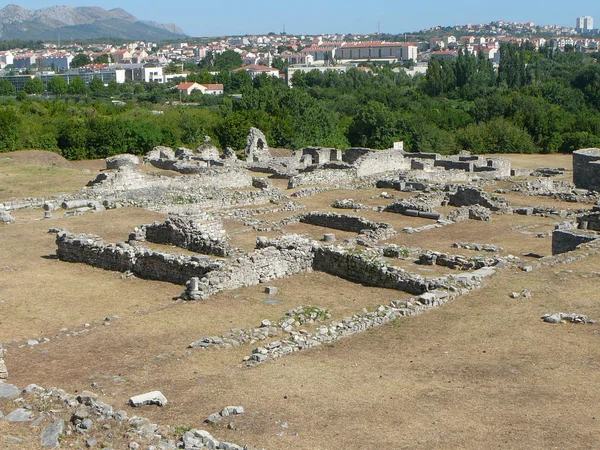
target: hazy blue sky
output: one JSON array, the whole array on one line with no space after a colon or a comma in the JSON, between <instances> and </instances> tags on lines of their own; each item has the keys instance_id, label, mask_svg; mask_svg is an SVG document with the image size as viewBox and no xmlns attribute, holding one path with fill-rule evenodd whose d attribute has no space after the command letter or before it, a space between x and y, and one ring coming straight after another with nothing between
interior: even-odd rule
<instances>
[{"instance_id":1,"label":"hazy blue sky","mask_svg":"<svg viewBox=\"0 0 600 450\"><path fill-rule=\"evenodd\" d=\"M574 26L576 17L582 15L591 15L596 19L595 28L600 27L600 1L588 0L575 0L567 2L554 0L545 1L509 0L494 2L486 2L471 0L445 1L435 0L417 1L367 0L309 0L299 1L273 0L185 1L157 2L145 0L123 0L116 2L71 0L67 3L73 6L100 6L107 9L121 7L140 19L175 23L192 36L203 36L281 32L284 24L288 33L364 33L376 31L379 21L382 32L397 33L414 31L438 25L449 25L473 23L485 23L495 20L518 21L532 21L538 24L552 24ZM22 0L16 3L31 10L66 3L35 0Z\"/></svg>"}]
</instances>

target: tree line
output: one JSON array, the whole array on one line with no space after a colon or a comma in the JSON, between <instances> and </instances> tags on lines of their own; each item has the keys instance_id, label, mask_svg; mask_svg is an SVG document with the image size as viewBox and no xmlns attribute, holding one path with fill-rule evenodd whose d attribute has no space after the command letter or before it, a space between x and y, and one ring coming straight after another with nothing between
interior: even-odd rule
<instances>
[{"instance_id":1,"label":"tree line","mask_svg":"<svg viewBox=\"0 0 600 450\"><path fill-rule=\"evenodd\" d=\"M210 55L187 76L190 81L225 84L225 96L206 96L196 92L181 103L174 83L164 85L153 83L104 84L95 78L89 85L72 80L68 85L55 78L44 87L41 81L32 81L18 98L6 83L0 82L0 151L34 148L56 151L70 159L101 158L125 152L141 155L157 145L196 147L201 144L207 134L222 148L242 149L250 126L258 127L265 133L271 146L298 149L306 146L390 148L395 141L403 140L407 150L451 154L466 150L476 153L500 153L567 152L586 147L600 147L600 68L594 55L503 45L500 49L500 61L497 70L486 57L460 53L455 61L432 59L425 75L411 77L401 70L371 65L372 73L350 68L347 72L295 72L292 90L281 78L260 76L253 79L245 72L228 70L241 62L232 55Z\"/></svg>"}]
</instances>

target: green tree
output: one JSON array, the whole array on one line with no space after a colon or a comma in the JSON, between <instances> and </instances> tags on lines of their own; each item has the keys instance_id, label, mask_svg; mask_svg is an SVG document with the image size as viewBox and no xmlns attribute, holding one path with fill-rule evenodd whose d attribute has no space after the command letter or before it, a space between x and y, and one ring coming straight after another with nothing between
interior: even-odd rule
<instances>
[{"instance_id":1,"label":"green tree","mask_svg":"<svg viewBox=\"0 0 600 450\"><path fill-rule=\"evenodd\" d=\"M101 54L94 59L94 63L97 64L107 64L109 61L109 56L106 54Z\"/></svg>"},{"instance_id":2,"label":"green tree","mask_svg":"<svg viewBox=\"0 0 600 450\"><path fill-rule=\"evenodd\" d=\"M219 71L224 70L229 71L241 67L243 62L241 56L233 50L228 50L222 53L218 54L211 51L207 52L206 56L202 59L198 65L200 69L207 69L213 71Z\"/></svg>"},{"instance_id":3,"label":"green tree","mask_svg":"<svg viewBox=\"0 0 600 450\"><path fill-rule=\"evenodd\" d=\"M20 121L16 111L13 107L3 107L0 111L0 152L11 151L17 149L18 129L19 121Z\"/></svg>"},{"instance_id":4,"label":"green tree","mask_svg":"<svg viewBox=\"0 0 600 450\"><path fill-rule=\"evenodd\" d=\"M429 63L425 76L424 88L425 92L431 96L437 96L442 94L444 90L444 84L442 70L442 64L437 58L433 58Z\"/></svg>"},{"instance_id":5,"label":"green tree","mask_svg":"<svg viewBox=\"0 0 600 450\"><path fill-rule=\"evenodd\" d=\"M375 101L371 101L360 108L349 127L348 134L351 145L378 149L391 148L398 135L396 127L396 122L392 112L387 109L385 105Z\"/></svg>"},{"instance_id":6,"label":"green tree","mask_svg":"<svg viewBox=\"0 0 600 450\"><path fill-rule=\"evenodd\" d=\"M7 80L5 79L0 79L0 95L5 96L15 95L15 90L16 92L15 86Z\"/></svg>"},{"instance_id":7,"label":"green tree","mask_svg":"<svg viewBox=\"0 0 600 450\"><path fill-rule=\"evenodd\" d=\"M98 97L102 96L105 92L106 90L103 82L100 77L95 77L90 81L89 88L89 89L93 97Z\"/></svg>"},{"instance_id":8,"label":"green tree","mask_svg":"<svg viewBox=\"0 0 600 450\"><path fill-rule=\"evenodd\" d=\"M27 80L24 86L23 90L28 94L43 94L44 92L44 85L41 79L40 79L36 77L35 78L31 78Z\"/></svg>"},{"instance_id":9,"label":"green tree","mask_svg":"<svg viewBox=\"0 0 600 450\"><path fill-rule=\"evenodd\" d=\"M76 68L84 66L92 63L92 62L91 58L86 54L84 53L80 53L76 55L75 56L71 62L70 65L71 68Z\"/></svg>"},{"instance_id":10,"label":"green tree","mask_svg":"<svg viewBox=\"0 0 600 450\"><path fill-rule=\"evenodd\" d=\"M76 77L72 79L71 79L68 86L68 93L72 95L83 95L87 93L87 87L85 81L80 77Z\"/></svg>"},{"instance_id":11,"label":"green tree","mask_svg":"<svg viewBox=\"0 0 600 450\"><path fill-rule=\"evenodd\" d=\"M51 93L57 96L61 96L67 93L68 85L64 78L60 76L54 76L48 81L47 86L47 90Z\"/></svg>"}]
</instances>

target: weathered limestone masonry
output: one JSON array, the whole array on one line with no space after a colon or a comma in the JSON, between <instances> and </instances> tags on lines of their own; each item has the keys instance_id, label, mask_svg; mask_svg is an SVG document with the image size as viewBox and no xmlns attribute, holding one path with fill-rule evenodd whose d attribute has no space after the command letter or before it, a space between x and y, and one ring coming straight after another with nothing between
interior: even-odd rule
<instances>
[{"instance_id":1,"label":"weathered limestone masonry","mask_svg":"<svg viewBox=\"0 0 600 450\"><path fill-rule=\"evenodd\" d=\"M247 138L247 145L245 150L246 160L248 162L254 162L263 163L268 162L271 158L268 145L264 134L259 129L252 127Z\"/></svg>"},{"instance_id":2,"label":"weathered limestone masonry","mask_svg":"<svg viewBox=\"0 0 600 450\"><path fill-rule=\"evenodd\" d=\"M589 148L576 151L573 152L573 181L577 188L589 189L591 190L600 191L600 148Z\"/></svg>"},{"instance_id":3,"label":"weathered limestone masonry","mask_svg":"<svg viewBox=\"0 0 600 450\"><path fill-rule=\"evenodd\" d=\"M209 137L205 137L205 143L197 148L196 152L185 148L179 148L175 151L168 147L159 146L147 153L144 157L144 163L153 165L155 167L165 170L170 170L185 174L202 174L209 168L224 166L234 166L239 164L235 154L227 151L221 156L218 149L214 145Z\"/></svg>"},{"instance_id":4,"label":"weathered limestone masonry","mask_svg":"<svg viewBox=\"0 0 600 450\"><path fill-rule=\"evenodd\" d=\"M316 170L308 172L304 172L292 177L288 181L288 189L296 188L296 187L308 185L342 185L353 182L357 177L357 169L352 167L353 168L341 169L326 169L320 168Z\"/></svg>"},{"instance_id":5,"label":"weathered limestone masonry","mask_svg":"<svg viewBox=\"0 0 600 450\"><path fill-rule=\"evenodd\" d=\"M199 174L180 177L170 177L148 174L144 174L126 165L115 172L102 172L87 185L97 192L106 192L111 193L115 191L132 190L144 188L158 188L174 190L184 190L191 187L198 188L204 187L209 188L236 189L248 188L252 186L252 178L247 171L234 167L222 167L206 169Z\"/></svg>"},{"instance_id":6,"label":"weathered limestone masonry","mask_svg":"<svg viewBox=\"0 0 600 450\"><path fill-rule=\"evenodd\" d=\"M391 225L383 222L375 222L369 221L361 217L334 213L316 212L310 212L301 217L300 222L309 224L351 232L362 233L366 230L374 232L379 236L379 239L386 239L394 236L396 232Z\"/></svg>"},{"instance_id":7,"label":"weathered limestone masonry","mask_svg":"<svg viewBox=\"0 0 600 450\"><path fill-rule=\"evenodd\" d=\"M552 234L552 254L555 255L572 251L582 244L597 240L600 236L598 234L581 230L577 230L575 224L572 222L565 222L558 225Z\"/></svg>"},{"instance_id":8,"label":"weathered limestone masonry","mask_svg":"<svg viewBox=\"0 0 600 450\"><path fill-rule=\"evenodd\" d=\"M448 201L450 205L457 207L479 205L496 212L512 213L512 210L508 201L499 197L491 196L482 189L476 186L470 186L459 185L455 186L448 186L449 193L448 196Z\"/></svg>"},{"instance_id":9,"label":"weathered limestone masonry","mask_svg":"<svg viewBox=\"0 0 600 450\"><path fill-rule=\"evenodd\" d=\"M484 256L468 257L461 255L454 255L432 251L428 251L419 256L418 263L425 265L437 265L457 270L476 270L485 267L503 266L511 262L517 262L519 259L515 257Z\"/></svg>"},{"instance_id":10,"label":"weathered limestone masonry","mask_svg":"<svg viewBox=\"0 0 600 450\"><path fill-rule=\"evenodd\" d=\"M402 170L410 168L410 160L405 157L403 152L398 150L383 150L375 151L367 149L357 148L349 148L344 152L343 159L346 162L352 164L356 167L356 173L359 178L381 173Z\"/></svg>"},{"instance_id":11,"label":"weathered limestone masonry","mask_svg":"<svg viewBox=\"0 0 600 450\"><path fill-rule=\"evenodd\" d=\"M310 164L322 164L332 162L337 162L342 161L342 153L340 150L333 148L307 147L302 150L302 157L310 156ZM305 161L309 161L305 159Z\"/></svg>"},{"instance_id":12,"label":"weathered limestone masonry","mask_svg":"<svg viewBox=\"0 0 600 450\"><path fill-rule=\"evenodd\" d=\"M371 286L393 289L415 294L421 294L434 289L450 289L451 283L448 277L442 277L428 279L416 274L409 273L401 269L387 265L385 261L375 256L351 249L344 249L317 245L314 249L314 260L313 269L331 274L352 281Z\"/></svg>"},{"instance_id":13,"label":"weathered limestone masonry","mask_svg":"<svg viewBox=\"0 0 600 450\"><path fill-rule=\"evenodd\" d=\"M267 282L273 279L284 278L297 273L312 271L313 260L312 241L292 235L270 241L265 238L257 238L257 249L249 254L227 260L220 268L211 272L189 284L187 289L181 298L188 299L205 299L223 290L232 290Z\"/></svg>"},{"instance_id":14,"label":"weathered limestone masonry","mask_svg":"<svg viewBox=\"0 0 600 450\"><path fill-rule=\"evenodd\" d=\"M593 212L586 213L581 215L577 217L578 227L580 229L585 230L600 231L600 206L595 206Z\"/></svg>"},{"instance_id":15,"label":"weathered limestone masonry","mask_svg":"<svg viewBox=\"0 0 600 450\"><path fill-rule=\"evenodd\" d=\"M40 198L28 198L25 199L0 203L0 211L12 211L20 209L42 207L46 201L46 199Z\"/></svg>"},{"instance_id":16,"label":"weathered limestone masonry","mask_svg":"<svg viewBox=\"0 0 600 450\"><path fill-rule=\"evenodd\" d=\"M154 251L148 248L140 246L132 246L124 243L110 244L105 244L100 237L92 235L75 235L61 230L57 235L56 239L57 247L57 255L60 260L70 262L83 263L107 270L126 272L130 271L140 278L169 282L184 285L190 278L201 277L210 272L220 269L223 263L209 258L168 254Z\"/></svg>"},{"instance_id":17,"label":"weathered limestone masonry","mask_svg":"<svg viewBox=\"0 0 600 450\"><path fill-rule=\"evenodd\" d=\"M205 213L203 217L193 217L171 216L163 223L157 222L147 225L142 225L140 229L130 235L130 240L137 241L147 241L160 244L169 244L203 254L219 256L229 256L235 249L227 242L227 236L219 218Z\"/></svg>"},{"instance_id":18,"label":"weathered limestone masonry","mask_svg":"<svg viewBox=\"0 0 600 450\"><path fill-rule=\"evenodd\" d=\"M135 168L140 162L138 157L134 155L130 154L123 154L121 155L117 155L112 157L106 158L105 163L106 161L106 169L120 169L128 167L129 168Z\"/></svg>"},{"instance_id":19,"label":"weathered limestone masonry","mask_svg":"<svg viewBox=\"0 0 600 450\"><path fill-rule=\"evenodd\" d=\"M0 379L7 379L8 377L8 372L4 359L4 350L2 344L0 344Z\"/></svg>"}]
</instances>

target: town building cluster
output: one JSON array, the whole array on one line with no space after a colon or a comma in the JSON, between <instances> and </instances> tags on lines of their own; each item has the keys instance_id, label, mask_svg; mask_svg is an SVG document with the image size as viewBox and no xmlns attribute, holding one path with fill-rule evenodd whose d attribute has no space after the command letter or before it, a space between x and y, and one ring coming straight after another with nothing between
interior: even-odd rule
<instances>
[{"instance_id":1,"label":"town building cluster","mask_svg":"<svg viewBox=\"0 0 600 450\"><path fill-rule=\"evenodd\" d=\"M499 61L499 48L505 43L520 45L527 44L534 48L549 47L555 50L572 49L583 52L597 52L600 47L600 37L591 16L583 16L576 19L576 27L537 26L532 22L521 23L498 21L485 24L458 26L451 28L435 27L421 32L424 36L435 35L427 39L397 42L382 40L380 34L355 35L335 34L313 36L277 34L226 37L204 43L176 42L160 46L155 42L136 41L119 46L104 44L73 44L63 45L45 44L43 49L36 51L18 48L0 52L0 75L14 84L17 90L21 90L28 79L37 76L46 84L53 76L61 76L69 83L73 78L80 77L87 83L97 76L103 83L148 82L166 83L188 76L183 70L185 64L197 64L209 55L217 55L231 50L240 55L243 65L239 70L245 70L252 78L261 74L277 77L286 77L290 85L294 73L316 70L344 72L365 62L393 64L404 67L408 74L424 73L431 58L456 59L460 51L475 55L482 53L496 65ZM222 86L181 83L178 87L183 96L194 91L211 94L222 94ZM91 63L74 68L73 62L79 54L86 55Z\"/></svg>"}]
</instances>

